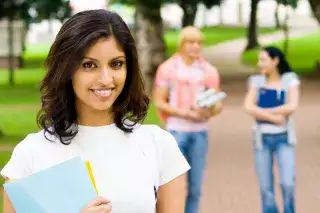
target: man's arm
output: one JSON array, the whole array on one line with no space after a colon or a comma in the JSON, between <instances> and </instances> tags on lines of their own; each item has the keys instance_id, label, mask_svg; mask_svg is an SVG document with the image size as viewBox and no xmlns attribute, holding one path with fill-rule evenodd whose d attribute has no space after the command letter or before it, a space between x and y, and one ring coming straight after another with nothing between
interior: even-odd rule
<instances>
[{"instance_id":1,"label":"man's arm","mask_svg":"<svg viewBox=\"0 0 320 213\"><path fill-rule=\"evenodd\" d=\"M154 99L155 107L162 112L170 116L172 116L184 118L186 117L186 110L182 110L172 106L168 103L169 91L170 90L166 87L160 86L155 86L153 95Z\"/></svg>"}]
</instances>

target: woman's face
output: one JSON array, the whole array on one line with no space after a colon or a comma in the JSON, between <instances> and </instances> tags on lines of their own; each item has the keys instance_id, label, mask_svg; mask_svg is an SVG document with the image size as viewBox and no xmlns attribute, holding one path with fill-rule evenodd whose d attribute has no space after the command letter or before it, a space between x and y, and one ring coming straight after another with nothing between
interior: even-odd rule
<instances>
[{"instance_id":1,"label":"woman's face","mask_svg":"<svg viewBox=\"0 0 320 213\"><path fill-rule=\"evenodd\" d=\"M270 57L267 51L262 51L259 53L258 60L258 68L259 68L261 73L267 75L273 72L277 71L278 60L279 59L275 58L274 59Z\"/></svg>"},{"instance_id":2,"label":"woman's face","mask_svg":"<svg viewBox=\"0 0 320 213\"><path fill-rule=\"evenodd\" d=\"M100 39L87 51L79 67L76 71L72 79L73 88L76 98L76 107L78 112L87 111L104 111L111 112L112 106L117 98L120 94L124 86L127 74L125 54L120 46L118 45L116 40L112 36L106 39Z\"/></svg>"}]
</instances>

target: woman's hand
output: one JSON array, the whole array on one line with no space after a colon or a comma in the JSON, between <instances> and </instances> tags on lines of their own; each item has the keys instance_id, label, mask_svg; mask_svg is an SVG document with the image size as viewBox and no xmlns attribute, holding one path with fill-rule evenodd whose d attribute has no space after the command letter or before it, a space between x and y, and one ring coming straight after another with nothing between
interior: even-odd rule
<instances>
[{"instance_id":1,"label":"woman's hand","mask_svg":"<svg viewBox=\"0 0 320 213\"><path fill-rule=\"evenodd\" d=\"M274 123L277 125L281 125L285 124L285 123L287 119L287 117L281 114L276 114L272 115L274 116Z\"/></svg>"},{"instance_id":2,"label":"woman's hand","mask_svg":"<svg viewBox=\"0 0 320 213\"><path fill-rule=\"evenodd\" d=\"M98 197L97 199L89 203L81 212L82 213L110 213L111 211L111 205L110 201L107 200L101 197Z\"/></svg>"}]
</instances>

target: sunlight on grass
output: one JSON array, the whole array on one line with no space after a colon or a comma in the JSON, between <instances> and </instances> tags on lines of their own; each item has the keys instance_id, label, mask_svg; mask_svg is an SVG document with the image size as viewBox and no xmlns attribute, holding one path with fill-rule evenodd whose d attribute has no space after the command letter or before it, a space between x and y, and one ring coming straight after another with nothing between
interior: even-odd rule
<instances>
[{"instance_id":1,"label":"sunlight on grass","mask_svg":"<svg viewBox=\"0 0 320 213\"><path fill-rule=\"evenodd\" d=\"M315 62L320 59L320 50L319 46L320 42L320 32L316 33L299 38L291 39L289 42L289 49L287 57L290 64L295 72L301 73L305 73L312 72L315 67ZM242 58L243 62L247 64L254 65L257 63L257 58L259 49L255 49L257 50L252 50L247 52L243 54ZM283 49L283 41L273 43L269 45L274 45L282 49Z\"/></svg>"}]
</instances>

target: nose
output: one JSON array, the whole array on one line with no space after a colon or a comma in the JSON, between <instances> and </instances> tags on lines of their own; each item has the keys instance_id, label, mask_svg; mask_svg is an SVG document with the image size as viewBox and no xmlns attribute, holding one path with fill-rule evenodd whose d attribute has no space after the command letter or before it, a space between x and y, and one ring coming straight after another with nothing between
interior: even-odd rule
<instances>
[{"instance_id":1,"label":"nose","mask_svg":"<svg viewBox=\"0 0 320 213\"><path fill-rule=\"evenodd\" d=\"M200 46L201 46L199 42L193 42L193 46L196 48L200 48Z\"/></svg>"},{"instance_id":2,"label":"nose","mask_svg":"<svg viewBox=\"0 0 320 213\"><path fill-rule=\"evenodd\" d=\"M106 85L110 84L113 80L113 78L109 69L108 71L108 68L104 68L101 70L100 77L100 82Z\"/></svg>"}]
</instances>

